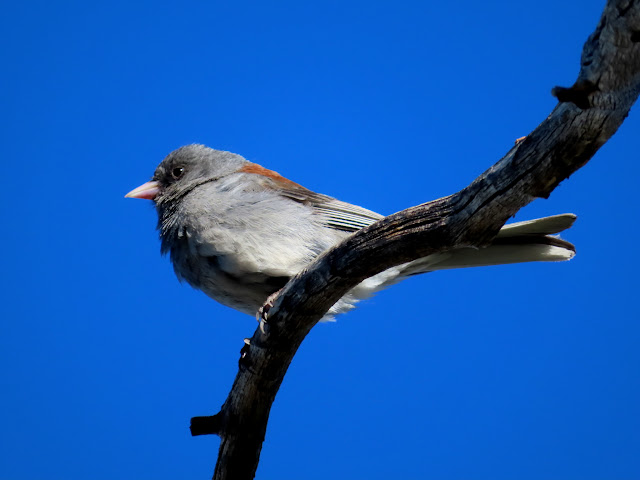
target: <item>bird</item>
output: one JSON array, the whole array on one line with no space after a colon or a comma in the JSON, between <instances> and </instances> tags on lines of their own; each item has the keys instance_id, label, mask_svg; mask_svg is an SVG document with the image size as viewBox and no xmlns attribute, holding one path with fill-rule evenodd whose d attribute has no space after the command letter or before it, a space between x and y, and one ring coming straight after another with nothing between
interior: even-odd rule
<instances>
[{"instance_id":1,"label":"bird","mask_svg":"<svg viewBox=\"0 0 640 480\"><path fill-rule=\"evenodd\" d=\"M124 197L153 200L157 211L161 253L168 254L177 277L222 304L249 315L256 315L268 299L318 256L357 231L383 218L380 214L308 189L270 170L231 152L216 150L200 144L190 144L170 152L157 167L151 180L130 191ZM326 321L355 307L358 302L412 275L447 269L540 261L562 261L571 259L575 253L575 246L555 235L572 226L577 216L567 213L504 225L490 245L483 248L457 248L433 254L386 270L361 282L338 301L322 319Z\"/></svg>"}]
</instances>

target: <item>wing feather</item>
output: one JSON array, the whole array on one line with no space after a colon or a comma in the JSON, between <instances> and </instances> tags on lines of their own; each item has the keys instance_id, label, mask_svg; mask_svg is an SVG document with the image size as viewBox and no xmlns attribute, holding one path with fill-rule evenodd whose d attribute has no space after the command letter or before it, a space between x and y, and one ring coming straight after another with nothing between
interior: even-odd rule
<instances>
[{"instance_id":1,"label":"wing feather","mask_svg":"<svg viewBox=\"0 0 640 480\"><path fill-rule=\"evenodd\" d=\"M282 195L296 202L311 206L316 214L326 226L340 231L355 232L383 218L383 216L368 209L344 202L323 194L316 193L283 177L277 173L263 168L256 165L249 170L248 166L244 171L258 174L263 178L262 185L276 190Z\"/></svg>"}]
</instances>

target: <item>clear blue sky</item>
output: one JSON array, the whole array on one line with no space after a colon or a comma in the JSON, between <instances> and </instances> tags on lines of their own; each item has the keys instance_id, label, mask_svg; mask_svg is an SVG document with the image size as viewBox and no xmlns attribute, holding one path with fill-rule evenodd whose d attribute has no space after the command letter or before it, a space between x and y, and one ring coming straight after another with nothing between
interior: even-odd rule
<instances>
[{"instance_id":1,"label":"clear blue sky","mask_svg":"<svg viewBox=\"0 0 640 480\"><path fill-rule=\"evenodd\" d=\"M556 105L549 89L575 81L582 45L600 17L603 1L471 2L351 1L295 2L12 2L0 16L3 185L1 190L3 299L0 303L0 479L144 479L209 478L217 455L218 437L189 437L189 417L216 413L235 377L242 340L255 330L255 320L219 305L175 280L169 260L160 256L152 204L122 198L127 191L149 179L157 163L172 149L194 142L237 152L310 188L386 214L457 191L500 158L518 137L528 134ZM619 131L588 164L552 194L521 211L516 220L573 211L580 219L563 237L577 244L577 258L564 264L532 264L434 273L407 281L379 295L333 324L317 325L300 349L273 407L258 479L640 479L640 312L637 295L640 265L637 186L640 119L637 106Z\"/></svg>"}]
</instances>

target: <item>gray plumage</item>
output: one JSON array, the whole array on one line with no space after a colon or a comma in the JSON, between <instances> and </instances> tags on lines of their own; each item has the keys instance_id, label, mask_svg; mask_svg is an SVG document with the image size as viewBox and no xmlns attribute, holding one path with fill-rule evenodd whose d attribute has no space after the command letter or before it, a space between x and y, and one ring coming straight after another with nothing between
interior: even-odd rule
<instances>
[{"instance_id":1,"label":"gray plumage","mask_svg":"<svg viewBox=\"0 0 640 480\"><path fill-rule=\"evenodd\" d=\"M271 294L283 287L287 281L320 254L356 231L382 218L380 214L311 191L235 154L211 149L202 145L188 145L169 154L157 168L152 181L127 194L135 198L153 198L157 209L162 252L169 254L177 276L222 304L251 315L255 314ZM436 254L390 269L364 281L334 305L325 319L352 308L357 301L410 275L444 269L535 261L555 261L571 259L575 252L573 245L552 235L569 228L575 220L575 215L563 214L504 226L491 246L481 249L464 248Z\"/></svg>"}]
</instances>

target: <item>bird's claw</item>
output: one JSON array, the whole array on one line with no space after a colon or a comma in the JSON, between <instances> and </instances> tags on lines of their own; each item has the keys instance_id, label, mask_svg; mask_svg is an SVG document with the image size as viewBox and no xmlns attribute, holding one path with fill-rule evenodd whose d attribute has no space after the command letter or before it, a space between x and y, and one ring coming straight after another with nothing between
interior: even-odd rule
<instances>
[{"instance_id":1,"label":"bird's claw","mask_svg":"<svg viewBox=\"0 0 640 480\"><path fill-rule=\"evenodd\" d=\"M268 331L268 325L267 321L268 315L269 310L273 307L273 302L270 296L265 303L261 306L256 315L256 319L259 323L259 327L262 333L266 335Z\"/></svg>"},{"instance_id":2,"label":"bird's claw","mask_svg":"<svg viewBox=\"0 0 640 480\"><path fill-rule=\"evenodd\" d=\"M256 319L259 323L259 327L261 331L264 335L268 334L269 325L267 320L268 318L269 310L274 306L274 302L280 291L280 289L269 296L265 302L259 309L256 315Z\"/></svg>"},{"instance_id":3,"label":"bird's claw","mask_svg":"<svg viewBox=\"0 0 640 480\"><path fill-rule=\"evenodd\" d=\"M241 355L239 361L240 364L246 364L248 359L248 355L250 350L250 345L251 343L249 338L245 338L244 340L244 344L241 349L240 352Z\"/></svg>"},{"instance_id":4,"label":"bird's claw","mask_svg":"<svg viewBox=\"0 0 640 480\"><path fill-rule=\"evenodd\" d=\"M269 325L265 319L261 319L259 325L260 330L264 336L268 334Z\"/></svg>"}]
</instances>

